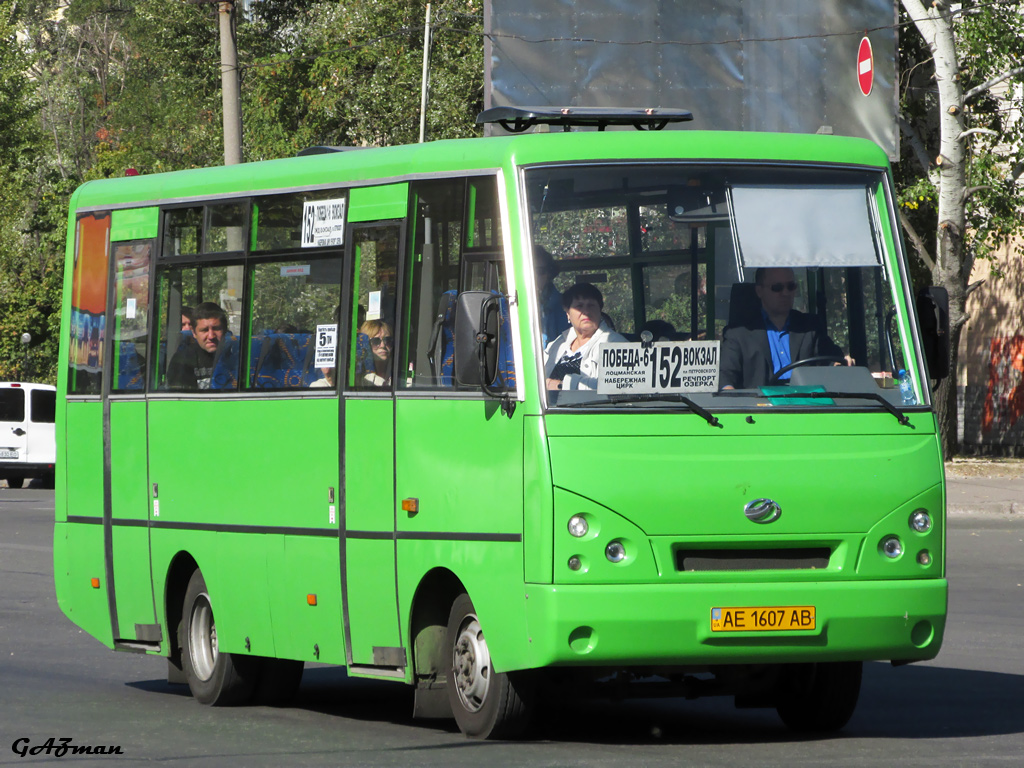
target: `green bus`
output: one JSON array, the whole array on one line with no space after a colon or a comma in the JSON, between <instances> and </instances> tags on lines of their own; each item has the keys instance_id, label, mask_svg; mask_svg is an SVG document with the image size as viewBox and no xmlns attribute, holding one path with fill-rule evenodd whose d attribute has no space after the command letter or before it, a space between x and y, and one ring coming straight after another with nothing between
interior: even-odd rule
<instances>
[{"instance_id":1,"label":"green bus","mask_svg":"<svg viewBox=\"0 0 1024 768\"><path fill-rule=\"evenodd\" d=\"M575 126L658 128L685 112L497 110L480 117L509 127L509 135L385 148L317 148L290 159L88 182L74 194L70 208L57 413L55 580L60 607L75 624L114 650L167 657L169 681L185 683L202 704L283 703L296 692L306 661L343 665L349 674L413 685L416 716L454 719L471 738L521 734L540 703L578 691L646 696L733 696L738 706L772 707L790 728L825 732L845 726L857 703L864 660L910 663L937 656L946 616L944 473L928 380L946 376L946 308L939 290L912 291L887 157L871 142L846 137L693 131L571 130Z\"/></svg>"}]
</instances>

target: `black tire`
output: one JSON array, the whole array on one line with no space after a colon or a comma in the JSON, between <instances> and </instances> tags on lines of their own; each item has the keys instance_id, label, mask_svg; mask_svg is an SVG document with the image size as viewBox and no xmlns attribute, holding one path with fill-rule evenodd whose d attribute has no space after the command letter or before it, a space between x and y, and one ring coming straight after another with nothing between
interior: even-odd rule
<instances>
[{"instance_id":1,"label":"black tire","mask_svg":"<svg viewBox=\"0 0 1024 768\"><path fill-rule=\"evenodd\" d=\"M499 739L512 738L522 735L529 726L534 703L534 684L528 673L494 673L484 635L470 598L462 593L454 602L449 616L446 647L447 689L450 706L460 729L467 737L481 739Z\"/></svg>"},{"instance_id":2,"label":"black tire","mask_svg":"<svg viewBox=\"0 0 1024 768\"><path fill-rule=\"evenodd\" d=\"M863 665L860 661L821 663L796 666L792 674L784 683L785 688L777 706L777 712L784 723L792 730L807 733L822 733L836 731L844 727L852 716L857 704L861 686Z\"/></svg>"},{"instance_id":3,"label":"black tire","mask_svg":"<svg viewBox=\"0 0 1024 768\"><path fill-rule=\"evenodd\" d=\"M42 487L45 489L51 489L51 490L55 488L55 475L51 473L44 476L42 480Z\"/></svg>"},{"instance_id":4,"label":"black tire","mask_svg":"<svg viewBox=\"0 0 1024 768\"><path fill-rule=\"evenodd\" d=\"M9 488L16 489L23 488L24 484L25 478L21 476L14 476L12 477L8 477L6 482Z\"/></svg>"},{"instance_id":5,"label":"black tire","mask_svg":"<svg viewBox=\"0 0 1024 768\"><path fill-rule=\"evenodd\" d=\"M182 667L193 697L202 704L217 706L227 706L247 703L252 697L258 681L261 666L259 658L219 652L212 603L201 572L196 569L190 578L183 603L180 642Z\"/></svg>"},{"instance_id":6,"label":"black tire","mask_svg":"<svg viewBox=\"0 0 1024 768\"><path fill-rule=\"evenodd\" d=\"M300 685L304 669L304 662L285 659L264 658L255 694L255 703L275 707L287 706L292 700L297 692Z\"/></svg>"}]
</instances>

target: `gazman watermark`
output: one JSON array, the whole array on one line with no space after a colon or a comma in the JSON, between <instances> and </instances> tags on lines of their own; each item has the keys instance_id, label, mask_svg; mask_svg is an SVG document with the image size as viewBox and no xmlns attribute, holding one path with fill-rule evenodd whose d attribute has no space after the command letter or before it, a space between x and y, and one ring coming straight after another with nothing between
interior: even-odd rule
<instances>
[{"instance_id":1,"label":"gazman watermark","mask_svg":"<svg viewBox=\"0 0 1024 768\"><path fill-rule=\"evenodd\" d=\"M116 745L102 745L98 746L86 745L73 745L70 737L49 738L43 743L32 746L29 738L23 737L16 740L12 745L12 751L21 757L45 755L58 758L70 755L124 755L122 748Z\"/></svg>"}]
</instances>

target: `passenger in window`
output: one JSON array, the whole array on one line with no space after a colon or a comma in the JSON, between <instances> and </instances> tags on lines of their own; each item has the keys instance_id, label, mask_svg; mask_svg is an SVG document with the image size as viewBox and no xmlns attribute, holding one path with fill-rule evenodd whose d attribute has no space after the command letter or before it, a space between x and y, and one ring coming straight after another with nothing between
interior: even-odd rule
<instances>
[{"instance_id":1,"label":"passenger in window","mask_svg":"<svg viewBox=\"0 0 1024 768\"><path fill-rule=\"evenodd\" d=\"M550 252L541 246L536 246L534 251L535 257L535 269L537 282L539 289L539 304L541 312L541 319L542 339L545 346L569 327L561 301L562 297L553 284L553 279L558 275L559 271Z\"/></svg>"},{"instance_id":2,"label":"passenger in window","mask_svg":"<svg viewBox=\"0 0 1024 768\"><path fill-rule=\"evenodd\" d=\"M210 388L216 353L227 332L227 318L225 312L216 303L205 302L198 305L194 311L193 340L175 353L168 364L167 377L168 386L173 389L198 390L205 390Z\"/></svg>"},{"instance_id":3,"label":"passenger in window","mask_svg":"<svg viewBox=\"0 0 1024 768\"><path fill-rule=\"evenodd\" d=\"M181 332L187 331L192 332L194 324L193 311L188 307L182 307L181 312Z\"/></svg>"},{"instance_id":4,"label":"passenger in window","mask_svg":"<svg viewBox=\"0 0 1024 768\"><path fill-rule=\"evenodd\" d=\"M366 337L369 350L368 354L361 364L362 384L377 388L388 388L391 383L393 340L392 328L387 322L379 320L367 320L360 325L358 332Z\"/></svg>"},{"instance_id":5,"label":"passenger in window","mask_svg":"<svg viewBox=\"0 0 1024 768\"><path fill-rule=\"evenodd\" d=\"M843 352L828 336L823 323L817 316L803 313L792 308L799 287L791 268L759 268L756 273L755 290L761 304L759 314L744 324L727 327L724 331L721 352L720 384L722 389L753 388L767 384L774 373L793 362L817 356L843 358ZM779 381L786 381L790 375L788 371L780 377ZM853 364L853 359L845 357L847 364Z\"/></svg>"},{"instance_id":6,"label":"passenger in window","mask_svg":"<svg viewBox=\"0 0 1024 768\"><path fill-rule=\"evenodd\" d=\"M596 287L588 283L576 283L563 293L561 302L570 326L548 345L545 351L545 373L547 389L588 390L596 389L599 370L599 344L607 342L625 342L625 338L610 328L602 318L603 296Z\"/></svg>"},{"instance_id":7,"label":"passenger in window","mask_svg":"<svg viewBox=\"0 0 1024 768\"><path fill-rule=\"evenodd\" d=\"M334 388L335 382L336 369L333 367L324 367L320 369L322 377L313 381L309 385L310 388Z\"/></svg>"}]
</instances>

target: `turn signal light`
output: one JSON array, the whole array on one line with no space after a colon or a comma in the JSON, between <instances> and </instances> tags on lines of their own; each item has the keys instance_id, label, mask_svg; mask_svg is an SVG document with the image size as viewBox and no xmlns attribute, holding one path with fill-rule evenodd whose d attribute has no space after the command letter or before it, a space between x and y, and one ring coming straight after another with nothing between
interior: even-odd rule
<instances>
[{"instance_id":1,"label":"turn signal light","mask_svg":"<svg viewBox=\"0 0 1024 768\"><path fill-rule=\"evenodd\" d=\"M100 579L96 577L92 577L90 582L92 587L95 588L99 588L100 586Z\"/></svg>"},{"instance_id":2,"label":"turn signal light","mask_svg":"<svg viewBox=\"0 0 1024 768\"><path fill-rule=\"evenodd\" d=\"M307 604L311 606L317 606L317 594L307 594Z\"/></svg>"}]
</instances>

